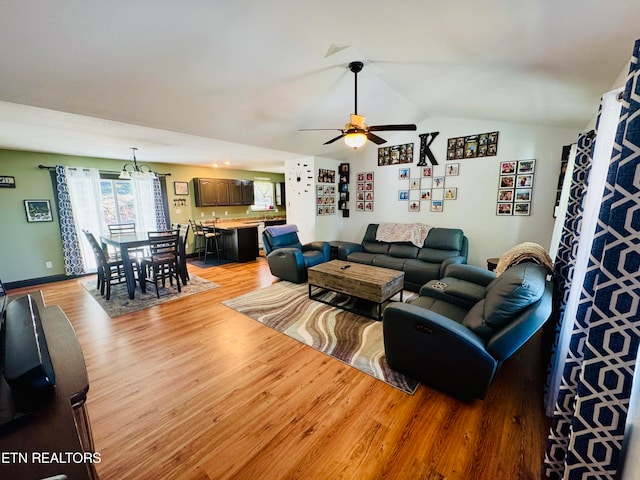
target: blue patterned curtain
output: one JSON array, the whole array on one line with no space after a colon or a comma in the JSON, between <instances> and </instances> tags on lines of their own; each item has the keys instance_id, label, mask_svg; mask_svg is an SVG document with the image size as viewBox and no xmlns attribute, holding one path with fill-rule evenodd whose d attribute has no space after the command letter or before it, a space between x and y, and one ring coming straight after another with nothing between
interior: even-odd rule
<instances>
[{"instance_id":1,"label":"blue patterned curtain","mask_svg":"<svg viewBox=\"0 0 640 480\"><path fill-rule=\"evenodd\" d=\"M575 318L575 324L562 380L567 392L558 397L546 455L547 475L551 478L576 479L581 478L614 479L618 469L640 332L638 309L640 302L640 146L640 96L638 59L640 52L640 39L635 45L629 76L625 89L620 120L600 208L588 265Z\"/></svg>"},{"instance_id":2,"label":"blue patterned curtain","mask_svg":"<svg viewBox=\"0 0 640 480\"><path fill-rule=\"evenodd\" d=\"M156 228L159 230L165 230L167 227L167 225L161 188L160 182L157 176L155 176L153 182L153 188L154 202L156 218Z\"/></svg>"},{"instance_id":3,"label":"blue patterned curtain","mask_svg":"<svg viewBox=\"0 0 640 480\"><path fill-rule=\"evenodd\" d=\"M84 263L76 229L71 204L67 180L66 171L64 166L56 166L56 182L60 224L61 236L63 247L65 270L66 275L80 275L85 273Z\"/></svg>"}]
</instances>

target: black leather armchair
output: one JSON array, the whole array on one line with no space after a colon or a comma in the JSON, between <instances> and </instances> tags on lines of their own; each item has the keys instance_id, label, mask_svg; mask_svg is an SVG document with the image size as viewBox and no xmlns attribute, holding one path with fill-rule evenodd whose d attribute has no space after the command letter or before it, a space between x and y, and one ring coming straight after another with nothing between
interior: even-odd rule
<instances>
[{"instance_id":1,"label":"black leather armchair","mask_svg":"<svg viewBox=\"0 0 640 480\"><path fill-rule=\"evenodd\" d=\"M307 281L307 268L330 260L330 246L328 242L316 241L302 245L297 234L297 229L291 225L283 225L275 227L267 227L263 233L263 247L272 275L294 283L303 283Z\"/></svg>"},{"instance_id":2,"label":"black leather armchair","mask_svg":"<svg viewBox=\"0 0 640 480\"><path fill-rule=\"evenodd\" d=\"M484 398L500 365L512 355L542 327L549 317L552 309L552 283L546 280L547 269L535 263L528 262L513 266L497 277L491 272L469 265L451 265L446 269L444 279L430 281L420 289L419 297L411 303L394 302L384 310L383 331L386 359L390 367L423 383L463 399Z\"/></svg>"}]
</instances>

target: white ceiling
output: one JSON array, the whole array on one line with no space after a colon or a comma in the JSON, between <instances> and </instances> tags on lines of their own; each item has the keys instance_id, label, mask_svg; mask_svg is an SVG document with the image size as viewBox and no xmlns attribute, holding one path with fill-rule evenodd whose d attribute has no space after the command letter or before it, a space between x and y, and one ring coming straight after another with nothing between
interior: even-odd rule
<instances>
[{"instance_id":1,"label":"white ceiling","mask_svg":"<svg viewBox=\"0 0 640 480\"><path fill-rule=\"evenodd\" d=\"M282 172L283 160L308 155L347 159L351 153L341 141L325 147L321 144L339 132L299 132L304 128L342 128L354 108L353 75L346 67L351 60L364 60L365 68L358 78L358 113L367 116L367 124L418 123L431 117L452 116L584 128L594 115L601 94L611 88L631 56L640 23L639 0L586 1L582 0L412 0L353 2L330 0L307 2L291 0L236 1L210 0L64 0L53 2L37 0L0 0L0 148L39 151L108 158L129 159L131 146L138 147L138 160L194 164L230 161L233 168Z\"/></svg>"}]
</instances>

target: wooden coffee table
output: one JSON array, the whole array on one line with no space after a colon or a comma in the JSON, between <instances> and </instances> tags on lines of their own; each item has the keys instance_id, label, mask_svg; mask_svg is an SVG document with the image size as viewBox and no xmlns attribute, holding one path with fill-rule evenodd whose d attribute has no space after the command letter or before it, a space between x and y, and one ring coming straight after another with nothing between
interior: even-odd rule
<instances>
[{"instance_id":1,"label":"wooden coffee table","mask_svg":"<svg viewBox=\"0 0 640 480\"><path fill-rule=\"evenodd\" d=\"M333 260L308 269L309 298L343 309L350 310L348 307L322 299L323 295L328 291L341 293L353 297L370 301L377 305L377 316L367 315L378 320L382 319L382 305L396 294L400 292L400 301L402 301L402 293L404 285L404 272L391 269L338 260ZM312 294L313 286L320 290ZM356 312L363 314L362 310Z\"/></svg>"}]
</instances>

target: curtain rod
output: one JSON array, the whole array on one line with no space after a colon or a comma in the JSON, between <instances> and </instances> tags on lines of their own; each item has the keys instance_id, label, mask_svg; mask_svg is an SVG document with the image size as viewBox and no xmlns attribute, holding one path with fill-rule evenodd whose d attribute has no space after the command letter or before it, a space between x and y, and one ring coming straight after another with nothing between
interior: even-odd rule
<instances>
[{"instance_id":1,"label":"curtain rod","mask_svg":"<svg viewBox=\"0 0 640 480\"><path fill-rule=\"evenodd\" d=\"M119 171L98 170L102 174L111 174L116 175L120 173ZM56 167L48 166L40 164L38 167L40 169L47 169L51 171L56 169ZM171 176L171 173L157 173L158 176ZM68 167L76 169L77 169L82 167ZM87 168L83 168L83 170L90 170Z\"/></svg>"}]
</instances>

